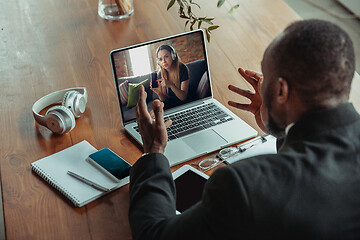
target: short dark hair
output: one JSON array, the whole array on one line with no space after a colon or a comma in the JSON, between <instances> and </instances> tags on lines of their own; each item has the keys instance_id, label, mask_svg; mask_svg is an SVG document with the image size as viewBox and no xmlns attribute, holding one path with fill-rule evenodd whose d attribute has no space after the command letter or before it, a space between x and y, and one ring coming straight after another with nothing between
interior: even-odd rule
<instances>
[{"instance_id":1,"label":"short dark hair","mask_svg":"<svg viewBox=\"0 0 360 240\"><path fill-rule=\"evenodd\" d=\"M329 101L336 101L340 103L348 101L352 80L355 70L355 60L353 44L348 34L335 24L326 21L313 19L294 22L284 30L284 35L274 47L272 57L275 74L287 80L290 87L297 91L305 104L310 107L325 107Z\"/></svg>"}]
</instances>

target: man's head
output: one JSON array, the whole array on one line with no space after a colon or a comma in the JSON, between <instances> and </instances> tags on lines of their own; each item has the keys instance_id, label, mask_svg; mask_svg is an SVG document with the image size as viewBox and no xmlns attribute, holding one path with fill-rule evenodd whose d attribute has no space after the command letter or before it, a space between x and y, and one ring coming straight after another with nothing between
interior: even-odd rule
<instances>
[{"instance_id":1,"label":"man's head","mask_svg":"<svg viewBox=\"0 0 360 240\"><path fill-rule=\"evenodd\" d=\"M264 79L261 87L261 91L264 103L262 107L262 117L265 124L275 135L280 135L289 123L297 121L300 117L309 112L317 109L333 107L348 101L352 79L354 73L355 59L353 45L351 40L347 34L339 27L331 23L320 20L306 20L296 22L287 27L270 45L265 52L262 64Z\"/></svg>"}]
</instances>

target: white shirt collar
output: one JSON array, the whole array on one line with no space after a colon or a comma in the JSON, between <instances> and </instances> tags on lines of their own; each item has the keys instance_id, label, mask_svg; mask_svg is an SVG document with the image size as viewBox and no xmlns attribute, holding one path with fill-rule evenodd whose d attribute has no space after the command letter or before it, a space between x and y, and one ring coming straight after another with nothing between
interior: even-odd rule
<instances>
[{"instance_id":1,"label":"white shirt collar","mask_svg":"<svg viewBox=\"0 0 360 240\"><path fill-rule=\"evenodd\" d=\"M288 135L288 133L291 128L295 123L291 123L287 125L285 129L285 134Z\"/></svg>"}]
</instances>

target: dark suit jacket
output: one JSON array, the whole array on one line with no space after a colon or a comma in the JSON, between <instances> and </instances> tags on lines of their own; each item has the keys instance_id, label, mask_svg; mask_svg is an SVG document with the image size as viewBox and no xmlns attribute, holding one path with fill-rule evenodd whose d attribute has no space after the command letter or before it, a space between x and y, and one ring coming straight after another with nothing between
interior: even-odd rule
<instances>
[{"instance_id":1,"label":"dark suit jacket","mask_svg":"<svg viewBox=\"0 0 360 240\"><path fill-rule=\"evenodd\" d=\"M130 178L130 204L129 217L134 239L243 239L360 239L360 116L349 102L335 108L314 112L302 118L291 128L277 154L256 156L216 170L207 183L200 202L180 215L175 215L175 189L167 159L161 154L150 154L141 158L132 168Z\"/></svg>"}]
</instances>

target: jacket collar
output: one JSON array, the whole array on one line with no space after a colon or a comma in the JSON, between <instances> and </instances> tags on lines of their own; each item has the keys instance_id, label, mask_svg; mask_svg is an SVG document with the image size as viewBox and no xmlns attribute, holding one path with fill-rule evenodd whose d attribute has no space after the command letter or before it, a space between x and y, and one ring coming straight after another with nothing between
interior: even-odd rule
<instances>
[{"instance_id":1,"label":"jacket collar","mask_svg":"<svg viewBox=\"0 0 360 240\"><path fill-rule=\"evenodd\" d=\"M307 137L332 129L342 126L350 124L360 119L359 115L356 111L352 103L344 103L334 108L317 110L310 113L304 116L292 126L285 138L284 141L279 150L280 151L285 144L289 144L295 141L298 141Z\"/></svg>"}]
</instances>

